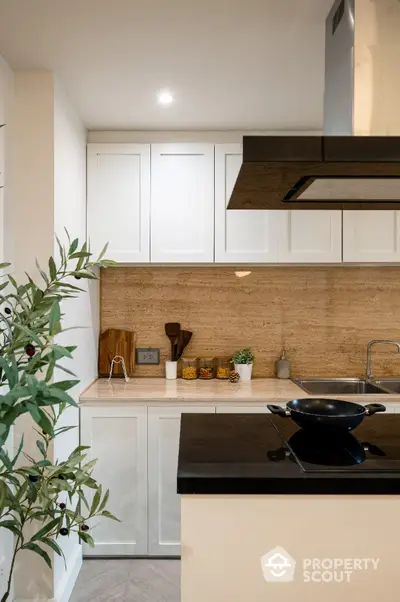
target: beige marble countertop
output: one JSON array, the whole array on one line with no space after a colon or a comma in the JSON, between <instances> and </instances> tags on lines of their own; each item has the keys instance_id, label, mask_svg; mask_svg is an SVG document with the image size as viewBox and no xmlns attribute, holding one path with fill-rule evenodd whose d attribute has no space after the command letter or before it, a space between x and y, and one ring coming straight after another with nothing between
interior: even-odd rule
<instances>
[{"instance_id":1,"label":"beige marble countertop","mask_svg":"<svg viewBox=\"0 0 400 602\"><path fill-rule=\"evenodd\" d=\"M131 378L128 383L121 379L115 379L110 382L106 379L98 379L84 391L80 398L81 403L93 405L100 403L130 402L141 403L148 405L157 405L161 402L173 403L178 406L194 402L199 405L221 404L242 405L261 405L267 403L283 403L298 398L312 397L291 381L272 378L260 378L247 382L233 384L229 382L215 379L204 381L200 380L188 381L181 379L170 381L160 378ZM400 395L366 395L340 396L341 399L363 403L370 403L377 401L400 407ZM323 397L336 397L331 395Z\"/></svg>"}]
</instances>

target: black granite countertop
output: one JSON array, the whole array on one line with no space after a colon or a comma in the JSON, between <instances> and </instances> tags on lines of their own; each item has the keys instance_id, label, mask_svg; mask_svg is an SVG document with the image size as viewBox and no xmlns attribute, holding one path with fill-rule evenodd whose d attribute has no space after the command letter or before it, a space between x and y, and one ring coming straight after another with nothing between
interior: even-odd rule
<instances>
[{"instance_id":1,"label":"black granite countertop","mask_svg":"<svg viewBox=\"0 0 400 602\"><path fill-rule=\"evenodd\" d=\"M183 414L181 424L177 485L179 494L400 494L400 415L377 415L366 418L354 432L358 441L384 442L388 450L396 450L395 455L399 454L399 472L385 472L378 469L374 472L304 472L291 456L287 443L299 430L292 420L266 414Z\"/></svg>"}]
</instances>

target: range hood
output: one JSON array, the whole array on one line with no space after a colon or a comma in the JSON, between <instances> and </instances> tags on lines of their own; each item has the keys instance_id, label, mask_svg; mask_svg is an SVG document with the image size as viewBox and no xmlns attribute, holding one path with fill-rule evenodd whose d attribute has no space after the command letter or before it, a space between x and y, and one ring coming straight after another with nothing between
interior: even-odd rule
<instances>
[{"instance_id":1,"label":"range hood","mask_svg":"<svg viewBox=\"0 0 400 602\"><path fill-rule=\"evenodd\" d=\"M243 162L228 205L228 209L254 209L277 210L300 209L351 209L355 210L378 209L400 209L400 136L244 136L243 141Z\"/></svg>"},{"instance_id":2,"label":"range hood","mask_svg":"<svg viewBox=\"0 0 400 602\"><path fill-rule=\"evenodd\" d=\"M276 210L299 209L354 209L358 210L381 209L400 209L400 122L398 104L398 58L400 50L398 27L400 20L400 2L393 0L370 2L363 0L335 0L325 22L325 61L324 136L245 136L243 140L243 162L227 209L257 209Z\"/></svg>"}]
</instances>

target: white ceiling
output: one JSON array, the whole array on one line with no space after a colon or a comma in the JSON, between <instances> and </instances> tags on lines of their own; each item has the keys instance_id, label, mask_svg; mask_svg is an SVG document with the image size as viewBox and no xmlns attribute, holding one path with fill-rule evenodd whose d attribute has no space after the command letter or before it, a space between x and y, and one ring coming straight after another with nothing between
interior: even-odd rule
<instances>
[{"instance_id":1,"label":"white ceiling","mask_svg":"<svg viewBox=\"0 0 400 602\"><path fill-rule=\"evenodd\" d=\"M14 69L48 69L56 71L87 126L92 129L322 129L324 62L324 20L334 0L180 0L0 0L0 52ZM169 87L177 98L173 106L163 107L156 103L157 90Z\"/></svg>"}]
</instances>

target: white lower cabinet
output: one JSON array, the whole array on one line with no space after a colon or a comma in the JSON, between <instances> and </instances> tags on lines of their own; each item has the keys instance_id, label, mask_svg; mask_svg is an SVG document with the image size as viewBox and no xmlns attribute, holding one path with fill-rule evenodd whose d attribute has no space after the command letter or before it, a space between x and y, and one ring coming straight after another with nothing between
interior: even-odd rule
<instances>
[{"instance_id":1,"label":"white lower cabinet","mask_svg":"<svg viewBox=\"0 0 400 602\"><path fill-rule=\"evenodd\" d=\"M203 406L190 406L186 407L148 407L148 545L149 556L171 556L180 555L180 497L177 493L177 474L180 428L181 417L183 413L215 413L215 407Z\"/></svg>"},{"instance_id":2,"label":"white lower cabinet","mask_svg":"<svg viewBox=\"0 0 400 602\"><path fill-rule=\"evenodd\" d=\"M93 476L106 488L110 489L109 510L120 519L121 523L105 519L96 519L91 525L95 542L94 548L84 545L84 556L180 556L180 497L177 493L177 470L181 415L185 413L215 413L215 406L163 406L152 407L131 405L110 407L86 406L81 407L81 444L91 446L89 459L98 458Z\"/></svg>"},{"instance_id":3,"label":"white lower cabinet","mask_svg":"<svg viewBox=\"0 0 400 602\"><path fill-rule=\"evenodd\" d=\"M99 458L92 475L106 488L110 488L109 510L120 519L121 523L105 519L95 519L91 525L96 544L94 549L84 544L84 554L88 556L125 556L144 555L148 554L147 531L147 406L133 406L85 407L81 408L81 444L90 446L90 459Z\"/></svg>"}]
</instances>

